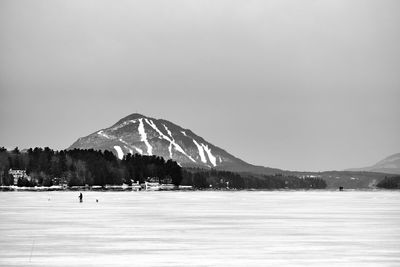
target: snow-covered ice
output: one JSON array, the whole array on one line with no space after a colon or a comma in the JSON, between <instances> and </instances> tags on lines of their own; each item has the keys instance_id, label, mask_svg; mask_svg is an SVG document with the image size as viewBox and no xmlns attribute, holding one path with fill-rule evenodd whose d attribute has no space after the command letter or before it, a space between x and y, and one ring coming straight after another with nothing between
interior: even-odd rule
<instances>
[{"instance_id":1,"label":"snow-covered ice","mask_svg":"<svg viewBox=\"0 0 400 267\"><path fill-rule=\"evenodd\" d=\"M390 191L361 192L307 191L250 191L228 192L219 191L163 192L94 192L83 192L83 203L78 202L78 192L0 192L0 266L39 266L43 267L76 266L266 266L400 266L400 192Z\"/></svg>"}]
</instances>

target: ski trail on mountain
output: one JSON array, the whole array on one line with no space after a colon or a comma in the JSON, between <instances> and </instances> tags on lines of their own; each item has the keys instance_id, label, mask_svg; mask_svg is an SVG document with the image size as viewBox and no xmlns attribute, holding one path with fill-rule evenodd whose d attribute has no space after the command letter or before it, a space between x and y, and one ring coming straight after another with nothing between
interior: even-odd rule
<instances>
[{"instance_id":1,"label":"ski trail on mountain","mask_svg":"<svg viewBox=\"0 0 400 267\"><path fill-rule=\"evenodd\" d=\"M190 159L191 161L196 162L196 161L185 152L179 144L177 144L172 136L172 134L167 127L163 124L163 125L165 129L171 137L171 138L167 136L161 132L153 121L146 118L145 120L147 124L153 128L159 135L160 140L161 139L164 139L170 142L169 149L170 158L172 158L172 146L174 146L175 150L179 151L180 152Z\"/></svg>"},{"instance_id":2,"label":"ski trail on mountain","mask_svg":"<svg viewBox=\"0 0 400 267\"><path fill-rule=\"evenodd\" d=\"M118 157L121 161L123 158L124 154L120 146L114 146L114 148L116 151L118 155Z\"/></svg>"},{"instance_id":3,"label":"ski trail on mountain","mask_svg":"<svg viewBox=\"0 0 400 267\"><path fill-rule=\"evenodd\" d=\"M197 142L194 138L193 141L194 143L198 149L201 161L204 163L207 163L207 159L206 159L204 151L202 146L199 144Z\"/></svg>"},{"instance_id":4,"label":"ski trail on mountain","mask_svg":"<svg viewBox=\"0 0 400 267\"><path fill-rule=\"evenodd\" d=\"M148 155L152 155L152 147L148 141L146 132L145 131L144 127L143 118L141 118L140 117L139 122L138 130L141 137L141 141L143 141L146 145L147 149L147 153Z\"/></svg>"},{"instance_id":5,"label":"ski trail on mountain","mask_svg":"<svg viewBox=\"0 0 400 267\"><path fill-rule=\"evenodd\" d=\"M172 143L177 151L181 152L183 154L189 158L192 162L196 162L193 158L184 151L179 144L176 143L173 137L171 132L166 125L163 124L164 127L168 133L171 137L172 141Z\"/></svg>"},{"instance_id":6,"label":"ski trail on mountain","mask_svg":"<svg viewBox=\"0 0 400 267\"><path fill-rule=\"evenodd\" d=\"M208 147L208 145L204 145L203 143L201 144L204 149L206 152L211 163L215 168L216 165L216 158L211 152L211 148Z\"/></svg>"}]
</instances>

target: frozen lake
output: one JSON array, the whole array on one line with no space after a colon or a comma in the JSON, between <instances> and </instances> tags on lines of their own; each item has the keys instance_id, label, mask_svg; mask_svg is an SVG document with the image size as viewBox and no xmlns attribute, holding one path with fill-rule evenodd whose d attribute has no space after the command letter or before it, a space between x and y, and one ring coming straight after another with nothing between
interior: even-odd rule
<instances>
[{"instance_id":1,"label":"frozen lake","mask_svg":"<svg viewBox=\"0 0 400 267\"><path fill-rule=\"evenodd\" d=\"M0 192L0 266L300 266L400 266L400 192L390 191L358 192L308 191L287 192L277 191L195 192L84 192L84 203L78 203L78 192Z\"/></svg>"}]
</instances>

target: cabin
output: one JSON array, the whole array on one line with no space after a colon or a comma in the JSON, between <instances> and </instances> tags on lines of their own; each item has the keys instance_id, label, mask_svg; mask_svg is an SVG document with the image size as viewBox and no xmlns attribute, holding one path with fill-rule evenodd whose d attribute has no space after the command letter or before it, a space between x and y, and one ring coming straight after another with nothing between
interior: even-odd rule
<instances>
[{"instance_id":1,"label":"cabin","mask_svg":"<svg viewBox=\"0 0 400 267\"><path fill-rule=\"evenodd\" d=\"M16 185L17 185L18 181L18 179L23 178L25 178L29 180L30 182L30 177L26 174L26 170L17 170L9 169L9 170L8 174L13 176L14 179L13 184Z\"/></svg>"},{"instance_id":2,"label":"cabin","mask_svg":"<svg viewBox=\"0 0 400 267\"><path fill-rule=\"evenodd\" d=\"M147 182L147 180L144 184L144 189L148 191L156 191L160 190L160 188L161 184L157 182Z\"/></svg>"},{"instance_id":3,"label":"cabin","mask_svg":"<svg viewBox=\"0 0 400 267\"><path fill-rule=\"evenodd\" d=\"M68 184L67 180L64 178L62 178L56 177L52 179L52 184L56 186L60 186L62 188L67 188Z\"/></svg>"},{"instance_id":4,"label":"cabin","mask_svg":"<svg viewBox=\"0 0 400 267\"><path fill-rule=\"evenodd\" d=\"M167 190L171 190L176 189L176 187L173 183L172 185L172 179L168 177L169 178L161 179L157 178L159 177L148 177L145 182L142 186L143 189L149 191Z\"/></svg>"},{"instance_id":5,"label":"cabin","mask_svg":"<svg viewBox=\"0 0 400 267\"><path fill-rule=\"evenodd\" d=\"M142 188L139 182L140 181L133 182L135 181L131 180L132 186L132 190L138 191L142 190Z\"/></svg>"}]
</instances>

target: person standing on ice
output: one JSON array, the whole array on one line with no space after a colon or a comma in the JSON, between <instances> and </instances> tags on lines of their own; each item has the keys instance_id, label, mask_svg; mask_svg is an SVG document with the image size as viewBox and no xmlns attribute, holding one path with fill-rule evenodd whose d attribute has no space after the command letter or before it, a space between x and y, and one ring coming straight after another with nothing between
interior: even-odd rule
<instances>
[{"instance_id":1,"label":"person standing on ice","mask_svg":"<svg viewBox=\"0 0 400 267\"><path fill-rule=\"evenodd\" d=\"M79 198L80 202L83 202L83 197L82 193L80 193Z\"/></svg>"}]
</instances>

